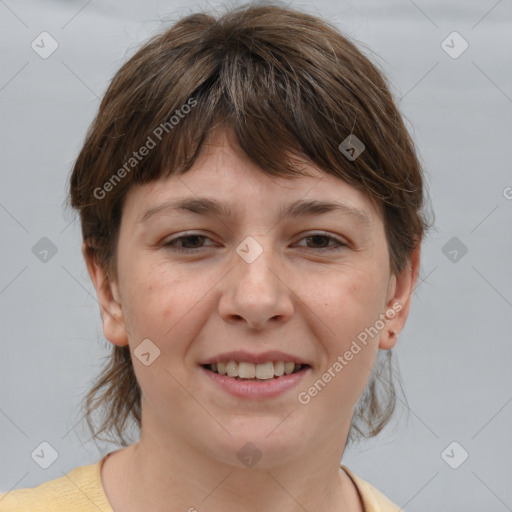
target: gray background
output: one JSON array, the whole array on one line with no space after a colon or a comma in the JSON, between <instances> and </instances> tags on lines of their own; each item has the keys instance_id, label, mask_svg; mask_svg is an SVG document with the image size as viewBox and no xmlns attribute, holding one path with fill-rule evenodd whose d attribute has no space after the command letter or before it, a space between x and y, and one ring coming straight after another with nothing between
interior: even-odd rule
<instances>
[{"instance_id":1,"label":"gray background","mask_svg":"<svg viewBox=\"0 0 512 512\"><path fill-rule=\"evenodd\" d=\"M512 0L486 0L450 2L420 0L356 1L322 0L290 4L329 19L350 36L373 49L381 66L391 75L394 92L411 127L425 167L437 226L423 244L422 282L416 289L411 313L396 350L406 398L392 423L374 440L347 452L342 462L409 511L512 511L512 371L512 280L512 155L511 132L512 118ZM0 364L0 491L32 486L63 475L75 466L93 463L116 446L90 443L77 425L81 416L77 405L100 367L108 342L103 338L99 309L80 251L79 222L63 208L68 174L111 77L136 47L162 27L162 22L209 6L205 3L149 0L68 1L0 0L0 47L1 177L0 200L1 257L0 276L1 351ZM46 471L29 456L43 440L51 444L60 456ZM60 48L44 60L31 47L31 43L43 30L57 39ZM469 48L455 60L444 51L440 43L455 30L469 43ZM58 250L45 264L31 250L42 237L48 237ZM457 447L444 458L440 454L455 440L470 456L457 470L446 464L460 461L462 448ZM453 262L453 236L468 249Z\"/></svg>"}]
</instances>

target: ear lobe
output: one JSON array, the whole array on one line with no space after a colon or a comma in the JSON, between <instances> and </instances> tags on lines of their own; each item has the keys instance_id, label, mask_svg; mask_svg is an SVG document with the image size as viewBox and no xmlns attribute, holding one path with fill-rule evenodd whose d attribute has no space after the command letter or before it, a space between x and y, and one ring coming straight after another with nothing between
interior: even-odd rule
<instances>
[{"instance_id":1,"label":"ear lobe","mask_svg":"<svg viewBox=\"0 0 512 512\"><path fill-rule=\"evenodd\" d=\"M386 325L380 334L379 345L380 349L388 350L394 347L398 340L398 336L404 327L409 313L412 295L418 278L420 263L420 244L419 242L411 254L410 265L401 270L399 274L391 277L395 282L390 285L391 291L388 297L385 314L387 320Z\"/></svg>"},{"instance_id":2,"label":"ear lobe","mask_svg":"<svg viewBox=\"0 0 512 512\"><path fill-rule=\"evenodd\" d=\"M100 307L104 334L105 338L115 345L123 346L128 345L128 334L123 313L117 281L107 279L105 271L98 261L94 249L85 242L83 242L82 251L88 270L90 276L96 291Z\"/></svg>"}]
</instances>

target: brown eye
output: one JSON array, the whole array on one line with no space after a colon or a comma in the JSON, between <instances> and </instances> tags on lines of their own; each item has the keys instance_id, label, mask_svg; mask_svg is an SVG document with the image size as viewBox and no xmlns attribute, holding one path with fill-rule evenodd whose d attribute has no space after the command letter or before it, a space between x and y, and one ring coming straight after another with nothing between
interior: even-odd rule
<instances>
[{"instance_id":1,"label":"brown eye","mask_svg":"<svg viewBox=\"0 0 512 512\"><path fill-rule=\"evenodd\" d=\"M188 235L177 237L164 244L163 246L179 252L191 252L198 249L201 249L206 246L203 245L204 241L208 239L206 236L197 234Z\"/></svg>"},{"instance_id":2,"label":"brown eye","mask_svg":"<svg viewBox=\"0 0 512 512\"><path fill-rule=\"evenodd\" d=\"M307 248L315 249L323 251L337 250L347 245L342 242L333 236L321 233L306 236L301 240L306 240ZM335 244L329 246L330 241Z\"/></svg>"}]
</instances>

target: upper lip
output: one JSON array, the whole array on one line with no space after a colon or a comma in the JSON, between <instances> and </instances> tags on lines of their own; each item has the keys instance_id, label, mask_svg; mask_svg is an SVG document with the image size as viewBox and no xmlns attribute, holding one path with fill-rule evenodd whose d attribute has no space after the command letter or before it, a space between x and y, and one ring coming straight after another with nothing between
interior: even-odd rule
<instances>
[{"instance_id":1,"label":"upper lip","mask_svg":"<svg viewBox=\"0 0 512 512\"><path fill-rule=\"evenodd\" d=\"M288 362L293 362L297 364L310 365L307 361L300 357L279 351L268 351L257 354L248 352L243 350L238 350L236 351L228 352L213 356L203 361L201 364L204 365L222 362L225 363L232 361L239 362L249 362L256 364L281 361Z\"/></svg>"}]
</instances>

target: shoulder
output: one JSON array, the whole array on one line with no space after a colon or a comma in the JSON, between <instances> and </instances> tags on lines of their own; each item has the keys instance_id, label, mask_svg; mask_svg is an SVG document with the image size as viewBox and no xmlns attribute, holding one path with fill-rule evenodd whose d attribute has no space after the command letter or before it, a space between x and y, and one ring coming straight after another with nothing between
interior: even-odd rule
<instances>
[{"instance_id":1,"label":"shoulder","mask_svg":"<svg viewBox=\"0 0 512 512\"><path fill-rule=\"evenodd\" d=\"M343 468L352 480L358 490L364 505L365 512L405 512L404 510L393 502L381 492L368 482L364 480L351 471L345 465L340 466Z\"/></svg>"},{"instance_id":2,"label":"shoulder","mask_svg":"<svg viewBox=\"0 0 512 512\"><path fill-rule=\"evenodd\" d=\"M18 489L0 494L0 512L57 512L71 510L75 512L113 512L102 489L100 472L102 460L95 464L76 467L61 477L43 483L33 488Z\"/></svg>"}]
</instances>

